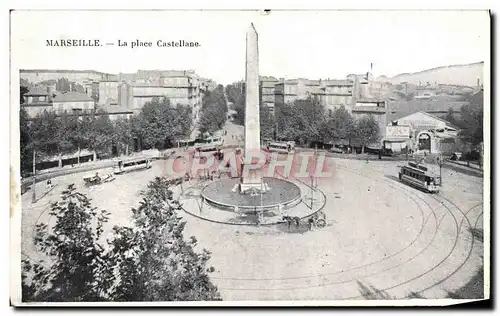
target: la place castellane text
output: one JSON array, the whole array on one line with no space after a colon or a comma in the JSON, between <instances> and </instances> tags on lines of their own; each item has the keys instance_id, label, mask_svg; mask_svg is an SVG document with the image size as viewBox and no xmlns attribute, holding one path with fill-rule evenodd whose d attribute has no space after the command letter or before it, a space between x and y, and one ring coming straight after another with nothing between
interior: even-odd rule
<instances>
[{"instance_id":1,"label":"la place castellane text","mask_svg":"<svg viewBox=\"0 0 500 316\"><path fill-rule=\"evenodd\" d=\"M58 40L46 40L46 46L55 47L89 47L104 46L100 40L96 39L62 39ZM199 47L201 46L199 42L188 41L182 40L173 41L157 40L155 44L158 47ZM153 47L154 42L150 41L145 41L137 40L131 41L117 40L117 46L122 47L138 48L141 47ZM116 43L106 43L106 46L114 46Z\"/></svg>"}]
</instances>

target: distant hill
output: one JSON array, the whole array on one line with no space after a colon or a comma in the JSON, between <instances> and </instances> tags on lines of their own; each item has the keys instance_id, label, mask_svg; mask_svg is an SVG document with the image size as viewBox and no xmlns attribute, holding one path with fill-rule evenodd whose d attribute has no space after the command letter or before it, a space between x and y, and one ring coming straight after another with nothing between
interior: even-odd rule
<instances>
[{"instance_id":1,"label":"distant hill","mask_svg":"<svg viewBox=\"0 0 500 316\"><path fill-rule=\"evenodd\" d=\"M386 76L381 76L384 80L388 80L391 84L398 84L404 82L411 83L417 85L421 84L426 86L426 82L433 83L453 85L468 86L473 87L477 86L477 81L478 77L483 85L483 74L484 62L478 62L469 64L444 66L413 73L406 73L400 74L388 79L384 78Z\"/></svg>"}]
</instances>

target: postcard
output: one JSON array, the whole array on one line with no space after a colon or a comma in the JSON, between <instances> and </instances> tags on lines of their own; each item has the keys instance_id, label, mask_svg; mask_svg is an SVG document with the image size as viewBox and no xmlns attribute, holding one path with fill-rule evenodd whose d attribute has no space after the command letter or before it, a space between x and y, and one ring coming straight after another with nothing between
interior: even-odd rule
<instances>
[{"instance_id":1,"label":"postcard","mask_svg":"<svg viewBox=\"0 0 500 316\"><path fill-rule=\"evenodd\" d=\"M440 306L490 299L490 144L490 11L236 10L215 11L197 10L12 10L11 14L11 142L10 146L11 207L11 305L21 306Z\"/></svg>"}]
</instances>

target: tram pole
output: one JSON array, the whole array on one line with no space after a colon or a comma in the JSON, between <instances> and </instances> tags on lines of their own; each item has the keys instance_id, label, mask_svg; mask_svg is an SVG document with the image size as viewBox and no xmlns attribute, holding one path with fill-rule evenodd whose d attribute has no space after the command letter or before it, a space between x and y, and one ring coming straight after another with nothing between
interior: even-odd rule
<instances>
[{"instance_id":1,"label":"tram pole","mask_svg":"<svg viewBox=\"0 0 500 316\"><path fill-rule=\"evenodd\" d=\"M437 159L439 159L439 164L440 180L440 186L442 186L442 165L443 161L442 160L442 156L441 156Z\"/></svg>"},{"instance_id":2,"label":"tram pole","mask_svg":"<svg viewBox=\"0 0 500 316\"><path fill-rule=\"evenodd\" d=\"M32 203L35 203L36 201L36 194L35 190L36 186L36 152L37 151L33 150L33 176L32 193Z\"/></svg>"}]
</instances>

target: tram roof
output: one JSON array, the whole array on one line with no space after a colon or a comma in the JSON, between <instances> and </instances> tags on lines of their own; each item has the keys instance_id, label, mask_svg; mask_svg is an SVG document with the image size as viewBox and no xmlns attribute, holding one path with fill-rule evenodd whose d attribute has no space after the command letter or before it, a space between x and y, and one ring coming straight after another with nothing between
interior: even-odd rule
<instances>
[{"instance_id":1,"label":"tram roof","mask_svg":"<svg viewBox=\"0 0 500 316\"><path fill-rule=\"evenodd\" d=\"M141 157L137 157L121 159L118 159L117 162L121 161L123 163L135 161L150 160L152 159L149 157L143 156Z\"/></svg>"}]
</instances>

